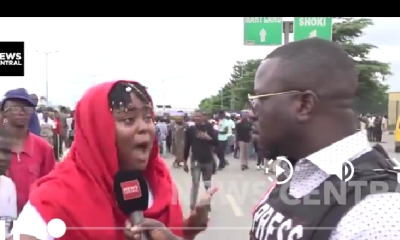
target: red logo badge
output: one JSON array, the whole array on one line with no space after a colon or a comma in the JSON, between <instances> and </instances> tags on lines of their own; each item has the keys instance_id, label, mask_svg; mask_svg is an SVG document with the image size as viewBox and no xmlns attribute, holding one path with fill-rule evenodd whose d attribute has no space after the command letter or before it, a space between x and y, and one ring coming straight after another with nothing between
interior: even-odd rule
<instances>
[{"instance_id":1,"label":"red logo badge","mask_svg":"<svg viewBox=\"0 0 400 240\"><path fill-rule=\"evenodd\" d=\"M123 192L123 197L125 201L140 198L142 195L140 185L138 181L139 180L131 180L133 181L129 181L121 183L121 188Z\"/></svg>"}]
</instances>

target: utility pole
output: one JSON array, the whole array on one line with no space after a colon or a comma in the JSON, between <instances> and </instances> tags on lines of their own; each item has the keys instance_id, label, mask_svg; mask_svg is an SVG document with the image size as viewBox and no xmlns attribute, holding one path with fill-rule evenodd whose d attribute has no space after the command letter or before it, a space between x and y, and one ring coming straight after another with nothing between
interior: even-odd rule
<instances>
[{"instance_id":1,"label":"utility pole","mask_svg":"<svg viewBox=\"0 0 400 240\"><path fill-rule=\"evenodd\" d=\"M57 53L60 51L47 51L47 52L45 51L41 52L37 51L37 52L45 54L46 58L46 99L48 104L49 100L49 89L48 72L48 55L52 53Z\"/></svg>"},{"instance_id":2,"label":"utility pole","mask_svg":"<svg viewBox=\"0 0 400 240\"><path fill-rule=\"evenodd\" d=\"M236 90L236 84L235 84L232 89L231 92L230 107L231 111L234 111L235 109L235 104L236 92L237 88ZM244 76L244 63L241 63L240 67L240 71L241 73L240 78L243 78Z\"/></svg>"},{"instance_id":3,"label":"utility pole","mask_svg":"<svg viewBox=\"0 0 400 240\"><path fill-rule=\"evenodd\" d=\"M231 89L231 97L230 106L230 110L233 111L235 106L235 88Z\"/></svg>"},{"instance_id":4,"label":"utility pole","mask_svg":"<svg viewBox=\"0 0 400 240\"><path fill-rule=\"evenodd\" d=\"M223 99L223 87L221 90L221 98L220 96L221 100L221 110L223 110L223 102L224 104Z\"/></svg>"}]
</instances>

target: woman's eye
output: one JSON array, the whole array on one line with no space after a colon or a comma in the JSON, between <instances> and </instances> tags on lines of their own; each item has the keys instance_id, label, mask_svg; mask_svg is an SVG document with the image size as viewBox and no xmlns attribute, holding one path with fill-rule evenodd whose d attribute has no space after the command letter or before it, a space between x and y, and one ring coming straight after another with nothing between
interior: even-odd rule
<instances>
[{"instance_id":1,"label":"woman's eye","mask_svg":"<svg viewBox=\"0 0 400 240\"><path fill-rule=\"evenodd\" d=\"M134 118L125 118L124 121L126 123L130 123L134 122Z\"/></svg>"}]
</instances>

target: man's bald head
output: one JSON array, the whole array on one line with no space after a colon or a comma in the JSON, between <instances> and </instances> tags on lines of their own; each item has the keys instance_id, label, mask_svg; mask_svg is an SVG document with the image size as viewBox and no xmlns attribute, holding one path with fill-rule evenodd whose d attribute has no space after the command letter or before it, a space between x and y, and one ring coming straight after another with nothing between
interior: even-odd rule
<instances>
[{"instance_id":1,"label":"man's bald head","mask_svg":"<svg viewBox=\"0 0 400 240\"><path fill-rule=\"evenodd\" d=\"M279 63L277 66L280 70L275 77L281 81L283 87L282 91L297 90L303 91L308 90L312 90L321 98L345 98L350 99L354 98L358 85L358 73L355 67L355 62L341 46L333 42L315 38L294 42L284 45L276 49L267 56L266 59L277 59Z\"/></svg>"},{"instance_id":2,"label":"man's bald head","mask_svg":"<svg viewBox=\"0 0 400 240\"><path fill-rule=\"evenodd\" d=\"M276 49L268 55L258 70L255 79L254 91L258 98L253 102L260 124L260 144L269 151L270 159L279 156L304 157L316 150L320 149L355 131L354 116L352 109L354 99L358 84L358 76L354 62L343 48L331 42L315 38L287 44Z\"/></svg>"}]
</instances>

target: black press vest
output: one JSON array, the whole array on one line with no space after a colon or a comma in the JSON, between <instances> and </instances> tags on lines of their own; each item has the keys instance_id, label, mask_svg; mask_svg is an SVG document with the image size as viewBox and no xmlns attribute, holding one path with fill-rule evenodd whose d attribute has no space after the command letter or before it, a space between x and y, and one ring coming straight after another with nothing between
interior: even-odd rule
<instances>
[{"instance_id":1,"label":"black press vest","mask_svg":"<svg viewBox=\"0 0 400 240\"><path fill-rule=\"evenodd\" d=\"M369 152L352 161L355 171L355 173L351 180L347 182L342 181L336 176L331 176L311 193L300 199L295 199L288 194L289 186L290 181L285 184L276 186L271 192L268 198L264 200L257 206L254 212L252 229L250 232L250 240L328 240L332 231L336 226L344 215L356 204L368 195L377 193L388 192L399 192L400 188L397 182L397 174L393 169L393 165L379 153L375 149ZM383 185L382 184L388 187L384 189L378 187ZM374 186L372 191L370 185Z\"/></svg>"}]
</instances>

